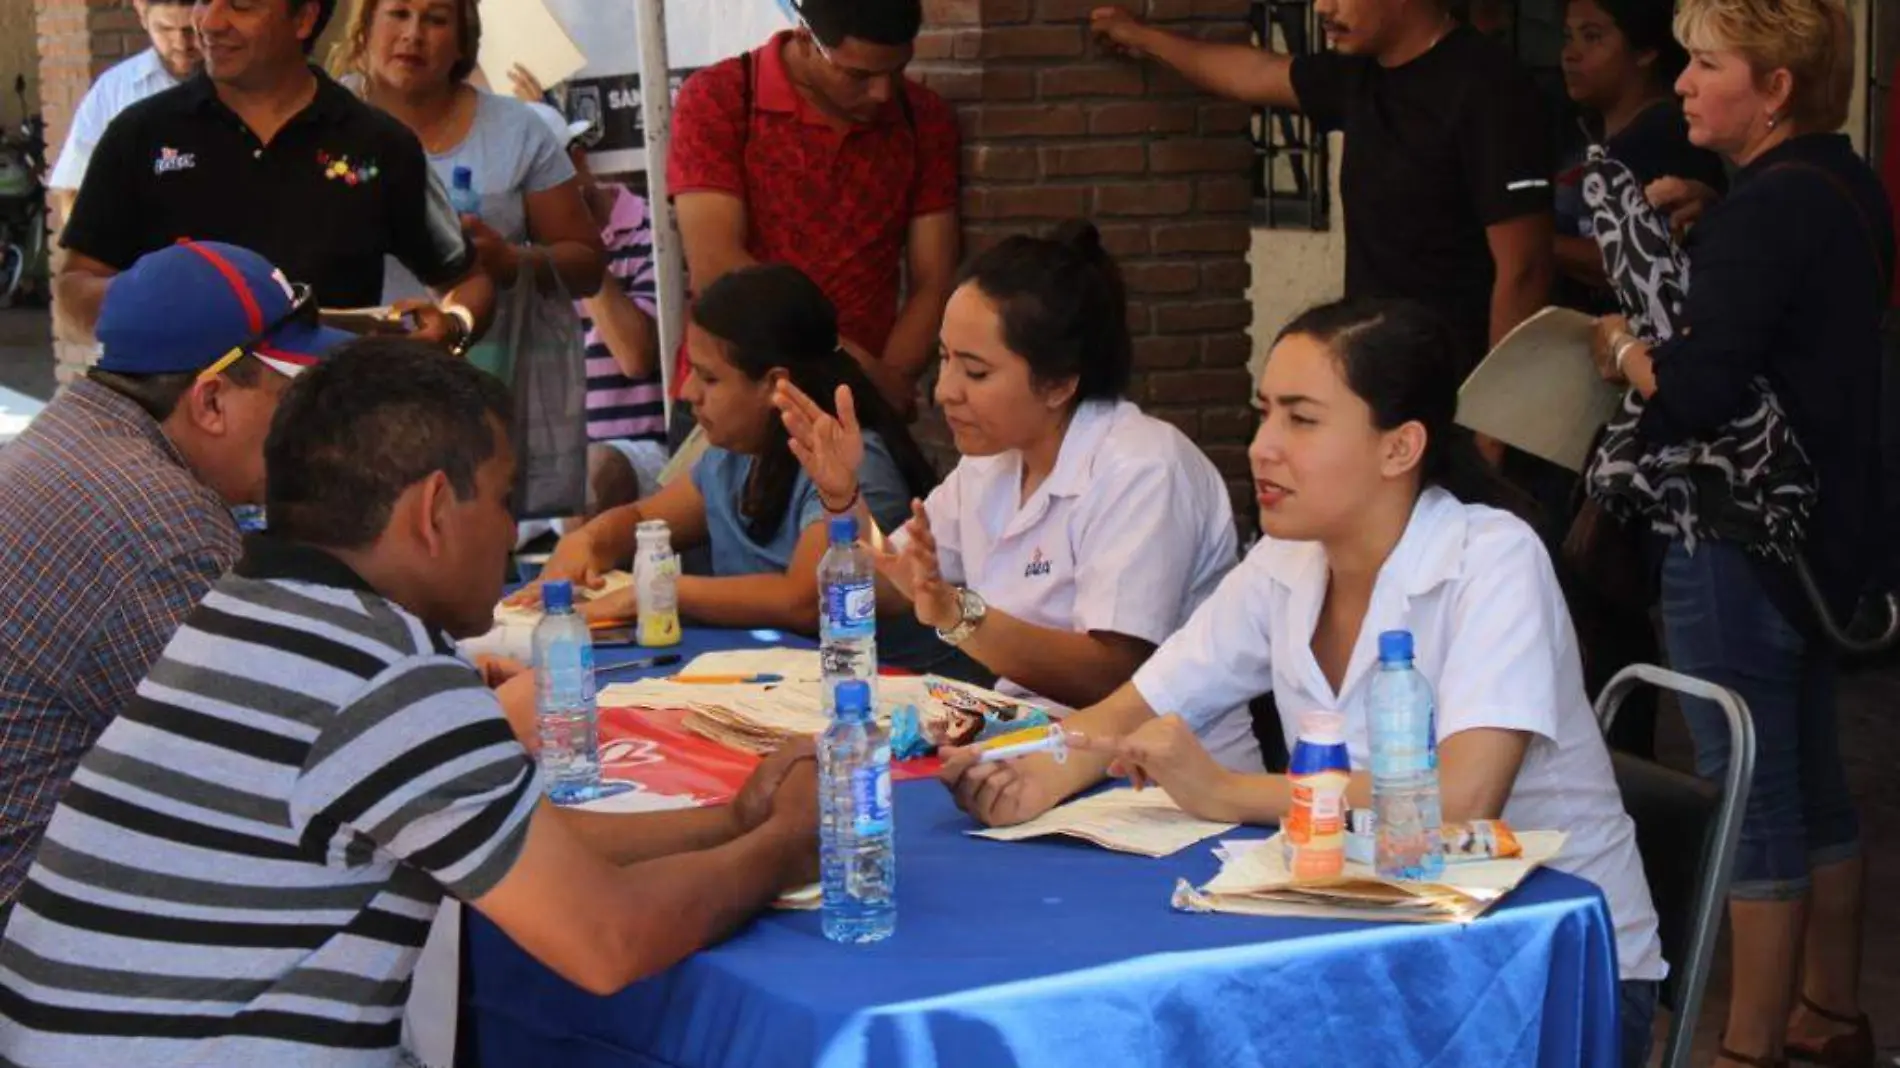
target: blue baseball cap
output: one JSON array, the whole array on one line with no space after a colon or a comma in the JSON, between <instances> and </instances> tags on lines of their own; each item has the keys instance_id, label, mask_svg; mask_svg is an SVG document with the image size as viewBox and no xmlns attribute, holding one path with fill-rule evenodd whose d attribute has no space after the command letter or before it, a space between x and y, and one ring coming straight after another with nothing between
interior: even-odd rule
<instances>
[{"instance_id":1,"label":"blue baseball cap","mask_svg":"<svg viewBox=\"0 0 1900 1068\"><path fill-rule=\"evenodd\" d=\"M246 351L281 374L294 377L354 335L320 325L315 299L309 288L294 285L265 258L245 248L217 242L183 241L140 258L108 285L95 333L103 349L98 368L130 376L196 372L225 365Z\"/></svg>"}]
</instances>

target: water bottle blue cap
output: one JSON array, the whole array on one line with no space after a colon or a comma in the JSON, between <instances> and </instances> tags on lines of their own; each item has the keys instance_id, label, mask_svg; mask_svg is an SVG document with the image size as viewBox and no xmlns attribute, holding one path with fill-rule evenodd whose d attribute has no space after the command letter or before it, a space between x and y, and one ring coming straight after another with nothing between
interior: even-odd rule
<instances>
[{"instance_id":1,"label":"water bottle blue cap","mask_svg":"<svg viewBox=\"0 0 1900 1068\"><path fill-rule=\"evenodd\" d=\"M542 597L544 608L547 612L564 612L571 611L573 606L573 590L571 582L566 580L552 580L543 584Z\"/></svg>"},{"instance_id":2,"label":"water bottle blue cap","mask_svg":"<svg viewBox=\"0 0 1900 1068\"><path fill-rule=\"evenodd\" d=\"M838 684L836 691L836 702L837 712L842 716L852 715L869 716L871 697L869 684L861 680L847 680Z\"/></svg>"},{"instance_id":3,"label":"water bottle blue cap","mask_svg":"<svg viewBox=\"0 0 1900 1068\"><path fill-rule=\"evenodd\" d=\"M1411 661L1414 657L1414 641L1412 633L1406 630L1394 630L1381 633L1379 639L1379 655L1382 662Z\"/></svg>"},{"instance_id":4,"label":"water bottle blue cap","mask_svg":"<svg viewBox=\"0 0 1900 1068\"><path fill-rule=\"evenodd\" d=\"M452 186L459 188L471 188L473 179L472 169L467 166L457 166L452 169Z\"/></svg>"},{"instance_id":5,"label":"water bottle blue cap","mask_svg":"<svg viewBox=\"0 0 1900 1068\"><path fill-rule=\"evenodd\" d=\"M844 515L831 518L829 525L830 544L848 544L856 541L858 536L858 521L856 515Z\"/></svg>"}]
</instances>

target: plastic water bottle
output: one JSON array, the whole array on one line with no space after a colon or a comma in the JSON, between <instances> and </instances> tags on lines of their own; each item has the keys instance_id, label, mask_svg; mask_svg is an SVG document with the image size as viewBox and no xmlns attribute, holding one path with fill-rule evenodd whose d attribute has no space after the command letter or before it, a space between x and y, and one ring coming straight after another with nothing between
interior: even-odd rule
<instances>
[{"instance_id":1,"label":"plastic water bottle","mask_svg":"<svg viewBox=\"0 0 1900 1068\"><path fill-rule=\"evenodd\" d=\"M671 544L669 525L663 520L647 520L637 524L634 575L637 603L636 631L638 643L646 647L666 647L680 644L682 637L677 597L679 559Z\"/></svg>"},{"instance_id":2,"label":"plastic water bottle","mask_svg":"<svg viewBox=\"0 0 1900 1068\"><path fill-rule=\"evenodd\" d=\"M541 588L545 615L532 634L533 657L536 673L538 734L540 742L539 762L548 796L559 805L590 800L599 794L600 772L593 643L588 624L573 610L573 588L568 581L550 581Z\"/></svg>"},{"instance_id":3,"label":"plastic water bottle","mask_svg":"<svg viewBox=\"0 0 1900 1068\"><path fill-rule=\"evenodd\" d=\"M823 691L826 701L836 707L837 687L844 681L857 680L865 683L875 708L875 680L877 673L875 567L869 554L858 541L858 521L854 515L833 517L829 524L830 546L819 564L818 576L820 591L820 645Z\"/></svg>"},{"instance_id":4,"label":"plastic water bottle","mask_svg":"<svg viewBox=\"0 0 1900 1068\"><path fill-rule=\"evenodd\" d=\"M1434 881L1443 874L1443 845L1440 833L1441 812L1435 734L1435 703L1428 683L1413 666L1413 635L1408 631L1390 631L1379 635L1380 661L1369 692L1373 803L1375 815L1375 870L1381 878Z\"/></svg>"},{"instance_id":5,"label":"plastic water bottle","mask_svg":"<svg viewBox=\"0 0 1900 1068\"><path fill-rule=\"evenodd\" d=\"M472 169L467 166L455 166L452 171L452 180L450 192L451 204L458 215L481 215L481 199L474 187Z\"/></svg>"},{"instance_id":6,"label":"plastic water bottle","mask_svg":"<svg viewBox=\"0 0 1900 1068\"><path fill-rule=\"evenodd\" d=\"M873 716L869 685L852 678L841 683L836 691L837 709L832 724L819 738L821 921L825 937L837 942L858 943L878 941L893 933L896 921L893 819L891 795L889 734Z\"/></svg>"}]
</instances>

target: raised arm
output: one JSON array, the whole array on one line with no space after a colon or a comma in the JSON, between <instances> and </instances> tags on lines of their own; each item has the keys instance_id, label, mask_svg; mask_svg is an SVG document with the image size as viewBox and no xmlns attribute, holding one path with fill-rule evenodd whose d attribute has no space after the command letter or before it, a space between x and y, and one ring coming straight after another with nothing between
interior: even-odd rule
<instances>
[{"instance_id":1,"label":"raised arm","mask_svg":"<svg viewBox=\"0 0 1900 1068\"><path fill-rule=\"evenodd\" d=\"M1091 14L1091 27L1098 37L1127 54L1148 57L1169 67L1210 93L1261 106L1290 109L1301 106L1293 84L1291 57L1251 45L1203 41L1177 35L1144 23L1121 7L1099 7Z\"/></svg>"}]
</instances>

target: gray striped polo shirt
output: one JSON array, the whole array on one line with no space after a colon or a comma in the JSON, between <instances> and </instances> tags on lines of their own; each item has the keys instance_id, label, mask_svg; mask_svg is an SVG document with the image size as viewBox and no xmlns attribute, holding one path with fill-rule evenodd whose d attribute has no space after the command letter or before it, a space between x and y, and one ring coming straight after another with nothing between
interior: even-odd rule
<instances>
[{"instance_id":1,"label":"gray striped polo shirt","mask_svg":"<svg viewBox=\"0 0 1900 1068\"><path fill-rule=\"evenodd\" d=\"M386 1066L395 1063L404 1001L419 951L443 892L471 901L496 886L517 858L539 790L532 763L512 735L495 699L444 636L376 592L334 556L306 547L258 537L186 620L129 704L83 761L54 817L0 945L0 1063L21 1068Z\"/></svg>"}]
</instances>

